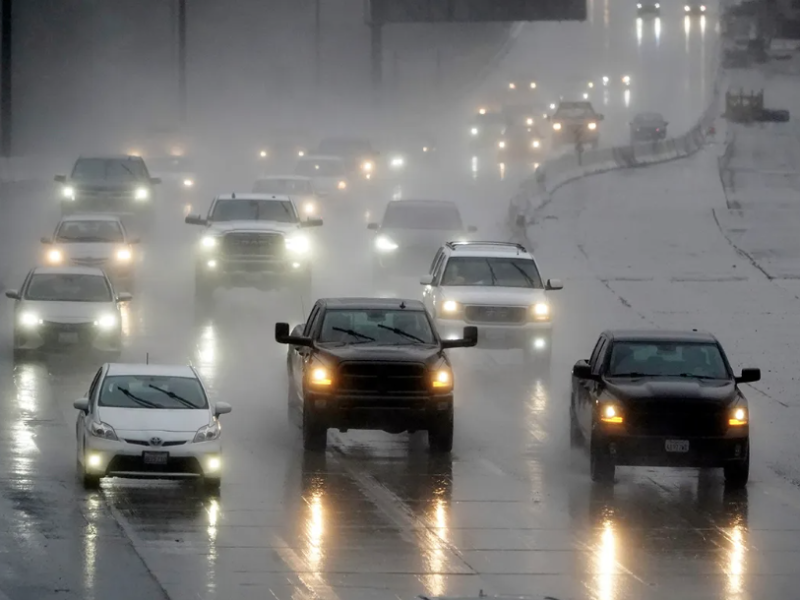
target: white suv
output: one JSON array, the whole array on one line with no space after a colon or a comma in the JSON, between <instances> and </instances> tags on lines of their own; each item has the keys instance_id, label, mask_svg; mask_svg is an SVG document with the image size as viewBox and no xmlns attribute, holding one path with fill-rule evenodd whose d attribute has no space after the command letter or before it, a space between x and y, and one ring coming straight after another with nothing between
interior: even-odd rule
<instances>
[{"instance_id":1,"label":"white suv","mask_svg":"<svg viewBox=\"0 0 800 600\"><path fill-rule=\"evenodd\" d=\"M506 348L522 348L532 355L549 356L552 325L552 311L547 292L564 288L561 281L554 279L542 280L538 266L533 256L524 246L515 243L474 241L470 242L448 242L439 249L431 265L430 272L419 281L424 287L423 302L435 320L438 331L444 339L454 336L458 337L466 325L478 325L480 346Z\"/></svg>"}]
</instances>

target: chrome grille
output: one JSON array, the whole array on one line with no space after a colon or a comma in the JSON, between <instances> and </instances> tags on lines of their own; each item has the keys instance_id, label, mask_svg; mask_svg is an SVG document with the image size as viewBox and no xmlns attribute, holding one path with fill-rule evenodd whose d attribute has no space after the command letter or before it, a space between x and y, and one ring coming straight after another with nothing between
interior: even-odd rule
<instances>
[{"instance_id":1,"label":"chrome grille","mask_svg":"<svg viewBox=\"0 0 800 600\"><path fill-rule=\"evenodd\" d=\"M282 258L285 251L284 235L273 233L231 232L224 235L222 242L222 251L227 257Z\"/></svg>"},{"instance_id":2,"label":"chrome grille","mask_svg":"<svg viewBox=\"0 0 800 600\"><path fill-rule=\"evenodd\" d=\"M152 446L148 440L126 439L124 441L130 444L144 446ZM167 441L162 443L159 447L172 447L186 444L186 441Z\"/></svg>"},{"instance_id":3,"label":"chrome grille","mask_svg":"<svg viewBox=\"0 0 800 600\"><path fill-rule=\"evenodd\" d=\"M464 312L466 320L470 322L481 323L503 323L516 324L525 322L527 318L529 308L523 307L495 306L466 306Z\"/></svg>"},{"instance_id":4,"label":"chrome grille","mask_svg":"<svg viewBox=\"0 0 800 600\"><path fill-rule=\"evenodd\" d=\"M727 428L725 408L718 405L688 400L665 400L640 401L628 403L625 408L625 421L628 432L635 435L645 435L687 437L720 436L724 434Z\"/></svg>"},{"instance_id":5,"label":"chrome grille","mask_svg":"<svg viewBox=\"0 0 800 600\"><path fill-rule=\"evenodd\" d=\"M390 363L366 361L344 361L340 366L338 375L339 379L338 387L340 392L349 392L392 395L419 394L428 391L425 366L419 363Z\"/></svg>"}]
</instances>

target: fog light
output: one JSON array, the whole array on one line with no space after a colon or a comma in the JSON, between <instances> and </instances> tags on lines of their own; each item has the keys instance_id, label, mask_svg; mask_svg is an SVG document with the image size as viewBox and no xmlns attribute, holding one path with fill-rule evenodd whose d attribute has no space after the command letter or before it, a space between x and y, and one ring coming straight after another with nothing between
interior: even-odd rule
<instances>
[{"instance_id":1,"label":"fog light","mask_svg":"<svg viewBox=\"0 0 800 600\"><path fill-rule=\"evenodd\" d=\"M546 344L546 340L543 338L536 338L534 341L534 347L537 349L541 349L545 348Z\"/></svg>"},{"instance_id":2,"label":"fog light","mask_svg":"<svg viewBox=\"0 0 800 600\"><path fill-rule=\"evenodd\" d=\"M88 456L88 466L92 468L96 468L100 467L102 460L101 456L98 454L92 454Z\"/></svg>"},{"instance_id":3,"label":"fog light","mask_svg":"<svg viewBox=\"0 0 800 600\"><path fill-rule=\"evenodd\" d=\"M208 460L207 465L208 471L216 472L220 470L221 466L221 459L217 457L213 457Z\"/></svg>"},{"instance_id":4,"label":"fog light","mask_svg":"<svg viewBox=\"0 0 800 600\"><path fill-rule=\"evenodd\" d=\"M207 266L212 269L217 267L217 261L215 260L210 260L208 261L207 262Z\"/></svg>"}]
</instances>

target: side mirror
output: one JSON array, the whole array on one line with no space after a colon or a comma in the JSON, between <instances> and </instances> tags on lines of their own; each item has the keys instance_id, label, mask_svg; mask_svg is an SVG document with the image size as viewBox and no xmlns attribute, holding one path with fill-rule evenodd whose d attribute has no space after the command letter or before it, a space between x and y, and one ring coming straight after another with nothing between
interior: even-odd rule
<instances>
[{"instance_id":1,"label":"side mirror","mask_svg":"<svg viewBox=\"0 0 800 600\"><path fill-rule=\"evenodd\" d=\"M6 297L12 299L18 300L21 299L19 291L15 290L7 290L5 293Z\"/></svg>"},{"instance_id":2,"label":"side mirror","mask_svg":"<svg viewBox=\"0 0 800 600\"><path fill-rule=\"evenodd\" d=\"M474 326L466 326L463 330L463 335L462 339L448 340L442 340L442 349L458 348L473 347L477 345L478 339L478 329Z\"/></svg>"},{"instance_id":3,"label":"side mirror","mask_svg":"<svg viewBox=\"0 0 800 600\"><path fill-rule=\"evenodd\" d=\"M310 347L312 344L311 339L301 336L294 336L289 334L289 324L284 322L275 323L275 339L278 343L290 345Z\"/></svg>"},{"instance_id":4,"label":"side mirror","mask_svg":"<svg viewBox=\"0 0 800 600\"><path fill-rule=\"evenodd\" d=\"M214 412L216 417L220 416L224 414L228 414L232 412L232 408L231 405L225 402L217 402L214 406Z\"/></svg>"},{"instance_id":5,"label":"side mirror","mask_svg":"<svg viewBox=\"0 0 800 600\"><path fill-rule=\"evenodd\" d=\"M573 377L583 380L595 380L600 379L596 375L592 373L591 366L583 362L573 365L572 373Z\"/></svg>"},{"instance_id":6,"label":"side mirror","mask_svg":"<svg viewBox=\"0 0 800 600\"><path fill-rule=\"evenodd\" d=\"M546 283L546 289L554 291L563 289L563 282L558 279L548 279Z\"/></svg>"},{"instance_id":7,"label":"side mirror","mask_svg":"<svg viewBox=\"0 0 800 600\"><path fill-rule=\"evenodd\" d=\"M433 276L431 275L426 275L420 278L420 284L424 286L427 286L432 284L433 280Z\"/></svg>"},{"instance_id":8,"label":"side mirror","mask_svg":"<svg viewBox=\"0 0 800 600\"><path fill-rule=\"evenodd\" d=\"M471 225L467 227L467 232L470 233L474 233L478 231L478 228L475 226Z\"/></svg>"},{"instance_id":9,"label":"side mirror","mask_svg":"<svg viewBox=\"0 0 800 600\"><path fill-rule=\"evenodd\" d=\"M185 217L185 223L192 225L206 225L208 221L197 214L190 214Z\"/></svg>"},{"instance_id":10,"label":"side mirror","mask_svg":"<svg viewBox=\"0 0 800 600\"><path fill-rule=\"evenodd\" d=\"M142 243L141 242L141 239L138 237L128 238L128 243L133 245Z\"/></svg>"},{"instance_id":11,"label":"side mirror","mask_svg":"<svg viewBox=\"0 0 800 600\"><path fill-rule=\"evenodd\" d=\"M88 398L84 397L74 401L72 406L77 410L81 411L88 414L89 406L89 402Z\"/></svg>"},{"instance_id":12,"label":"side mirror","mask_svg":"<svg viewBox=\"0 0 800 600\"><path fill-rule=\"evenodd\" d=\"M66 175L57 175L54 177L54 181L61 183L66 183L67 178Z\"/></svg>"},{"instance_id":13,"label":"side mirror","mask_svg":"<svg viewBox=\"0 0 800 600\"><path fill-rule=\"evenodd\" d=\"M156 185L160 184L162 183L162 179L158 177L151 177L150 180L151 184Z\"/></svg>"},{"instance_id":14,"label":"side mirror","mask_svg":"<svg viewBox=\"0 0 800 600\"><path fill-rule=\"evenodd\" d=\"M737 384L745 383L749 383L756 382L761 380L761 372L760 368L743 368L742 371L741 376L734 378Z\"/></svg>"},{"instance_id":15,"label":"side mirror","mask_svg":"<svg viewBox=\"0 0 800 600\"><path fill-rule=\"evenodd\" d=\"M300 227L303 228L318 227L323 225L323 220L318 218L310 218L305 221L300 222Z\"/></svg>"},{"instance_id":16,"label":"side mirror","mask_svg":"<svg viewBox=\"0 0 800 600\"><path fill-rule=\"evenodd\" d=\"M377 231L379 228L379 224L375 222L372 222L367 225L367 229L370 230Z\"/></svg>"},{"instance_id":17,"label":"side mirror","mask_svg":"<svg viewBox=\"0 0 800 600\"><path fill-rule=\"evenodd\" d=\"M52 243L52 239L48 237L42 237L41 239L41 243L44 244L50 244Z\"/></svg>"},{"instance_id":18,"label":"side mirror","mask_svg":"<svg viewBox=\"0 0 800 600\"><path fill-rule=\"evenodd\" d=\"M131 293L127 292L121 292L117 294L116 298L117 302L127 302L131 301L133 297Z\"/></svg>"}]
</instances>

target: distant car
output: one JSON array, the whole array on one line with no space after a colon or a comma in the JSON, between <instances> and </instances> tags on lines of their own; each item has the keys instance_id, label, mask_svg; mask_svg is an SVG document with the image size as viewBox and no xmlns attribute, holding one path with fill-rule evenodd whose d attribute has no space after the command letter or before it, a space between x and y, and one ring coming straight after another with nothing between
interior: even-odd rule
<instances>
[{"instance_id":1,"label":"distant car","mask_svg":"<svg viewBox=\"0 0 800 600\"><path fill-rule=\"evenodd\" d=\"M727 485L741 488L748 482L750 454L748 402L738 385L760 380L760 369L743 369L741 376L735 376L719 341L712 334L694 331L668 331L654 330L632 331L609 330L601 334L589 359L578 361L572 369L572 388L570 408L571 440L574 446L585 442L589 445L591 477L596 482L613 483L616 465L642 466L723 468Z\"/></svg>"},{"instance_id":2,"label":"distant car","mask_svg":"<svg viewBox=\"0 0 800 600\"><path fill-rule=\"evenodd\" d=\"M661 6L659 2L655 2L651 0L640 0L637 4L637 15L641 17L652 16L659 16Z\"/></svg>"},{"instance_id":3,"label":"distant car","mask_svg":"<svg viewBox=\"0 0 800 600\"><path fill-rule=\"evenodd\" d=\"M351 176L359 174L364 177L373 177L376 172L380 153L374 149L370 141L362 138L344 137L323 138L318 147L316 154L341 157L346 169Z\"/></svg>"},{"instance_id":4,"label":"distant car","mask_svg":"<svg viewBox=\"0 0 800 600\"><path fill-rule=\"evenodd\" d=\"M553 146L558 147L564 144L579 144L596 148L599 143L599 124L605 117L601 114L596 113L590 102L582 101L575 102L568 101L559 103L557 109L549 119L552 125L553 138Z\"/></svg>"},{"instance_id":5,"label":"distant car","mask_svg":"<svg viewBox=\"0 0 800 600\"><path fill-rule=\"evenodd\" d=\"M323 222L319 219L301 219L293 200L286 195L233 194L215 196L205 218L199 215L188 215L185 219L186 224L206 226L195 252L195 298L200 304L212 301L214 291L219 287L274 289L291 288L305 296L310 293L312 270L312 247L310 238L302 229L321 226Z\"/></svg>"},{"instance_id":6,"label":"distant car","mask_svg":"<svg viewBox=\"0 0 800 600\"><path fill-rule=\"evenodd\" d=\"M210 403L200 378L194 367L148 364L103 364L97 372L85 396L72 404L79 412L76 425L78 470L85 488L97 488L102 477L143 478L201 478L204 485L211 490L219 490L223 471L219 416L231 413L231 406L224 402Z\"/></svg>"},{"instance_id":7,"label":"distant car","mask_svg":"<svg viewBox=\"0 0 800 600\"><path fill-rule=\"evenodd\" d=\"M148 157L147 164L151 172L164 182L168 182L185 190L189 190L195 187L197 183L197 169L192 159L186 156L160 156Z\"/></svg>"},{"instance_id":8,"label":"distant car","mask_svg":"<svg viewBox=\"0 0 800 600\"><path fill-rule=\"evenodd\" d=\"M666 139L668 123L660 113L641 113L636 115L630 124L631 143L651 141L657 141Z\"/></svg>"},{"instance_id":9,"label":"distant car","mask_svg":"<svg viewBox=\"0 0 800 600\"><path fill-rule=\"evenodd\" d=\"M496 145L507 125L507 116L501 112L487 112L477 114L469 127L469 144L471 149L478 150L492 147Z\"/></svg>"},{"instance_id":10,"label":"distant car","mask_svg":"<svg viewBox=\"0 0 800 600\"><path fill-rule=\"evenodd\" d=\"M512 127L507 127L498 143L498 161L504 162L510 159L525 159L543 155L544 147L544 137L539 129L534 124L529 125Z\"/></svg>"},{"instance_id":11,"label":"distant car","mask_svg":"<svg viewBox=\"0 0 800 600\"><path fill-rule=\"evenodd\" d=\"M465 325L475 325L481 328L482 346L497 348L522 348L528 358L549 360L553 322L553 312L548 292L563 289L563 284L557 279L542 280L539 268L533 255L522 245L510 242L470 241L466 242L448 242L441 247L434 257L428 273L419 281L423 286L423 302L434 318L437 329L444 338L456 335Z\"/></svg>"},{"instance_id":12,"label":"distant car","mask_svg":"<svg viewBox=\"0 0 800 600\"><path fill-rule=\"evenodd\" d=\"M110 278L114 284L130 290L133 282L135 255L134 245L139 244L139 238L131 237L118 217L111 215L76 215L62 217L51 237L44 237L40 240L45 246L44 264L56 266L60 265L95 267L102 269Z\"/></svg>"},{"instance_id":13,"label":"distant car","mask_svg":"<svg viewBox=\"0 0 800 600\"><path fill-rule=\"evenodd\" d=\"M304 449L323 452L327 443L327 429L332 428L344 431L351 429L381 430L391 433L427 431L431 452L449 453L453 447L454 424L454 377L445 349L474 346L477 341L477 328L465 327L461 339L444 340L439 337L427 312L421 302L415 300L359 298L332 298L318 300L305 324L290 331L288 323L275 323L275 340L289 346L287 359L288 381L288 409L291 420L298 416L302 425Z\"/></svg>"},{"instance_id":14,"label":"distant car","mask_svg":"<svg viewBox=\"0 0 800 600\"><path fill-rule=\"evenodd\" d=\"M101 269L86 267L38 267L29 271L20 289L5 291L7 298L15 300L13 323L13 346L15 358L26 358L31 352L42 351L97 352L116 358L122 350L122 336L120 303L129 301L132 297L130 293L116 293L110 281Z\"/></svg>"},{"instance_id":15,"label":"distant car","mask_svg":"<svg viewBox=\"0 0 800 600\"><path fill-rule=\"evenodd\" d=\"M692 0L693 1L686 2L684 6L684 11L686 15L697 16L701 16L707 14L707 5L703 3Z\"/></svg>"},{"instance_id":16,"label":"distant car","mask_svg":"<svg viewBox=\"0 0 800 600\"><path fill-rule=\"evenodd\" d=\"M308 154L311 149L309 143L310 136L308 132L289 128L290 129L278 129L267 132L264 137L264 143L259 149L257 155L260 163L283 166L292 164L295 160Z\"/></svg>"},{"instance_id":17,"label":"distant car","mask_svg":"<svg viewBox=\"0 0 800 600\"><path fill-rule=\"evenodd\" d=\"M312 178L308 177L292 175L276 175L259 178L254 184L252 192L257 194L280 195L289 196L294 202L300 213L308 217L319 216L321 209L319 199L315 191Z\"/></svg>"},{"instance_id":18,"label":"distant car","mask_svg":"<svg viewBox=\"0 0 800 600\"><path fill-rule=\"evenodd\" d=\"M350 186L347 170L342 159L336 156L314 155L308 155L296 161L295 174L301 176L311 178L315 193L322 196L344 195Z\"/></svg>"},{"instance_id":19,"label":"distant car","mask_svg":"<svg viewBox=\"0 0 800 600\"><path fill-rule=\"evenodd\" d=\"M465 226L457 205L450 201L424 200L396 200L387 205L381 222L370 223L367 228L376 232L373 240L374 260L374 274L381 276L389 269L393 272L404 272L408 269L418 274L420 268L429 264L431 258L444 243L451 240L466 239L477 230L474 226Z\"/></svg>"},{"instance_id":20,"label":"distant car","mask_svg":"<svg viewBox=\"0 0 800 600\"><path fill-rule=\"evenodd\" d=\"M60 193L62 214L97 212L111 213L123 216L132 216L148 221L152 219L155 213L154 186L162 182L159 178L151 177L143 159L137 156L98 156L94 157L80 157L76 161L70 175L57 175L54 180L61 184Z\"/></svg>"}]
</instances>

